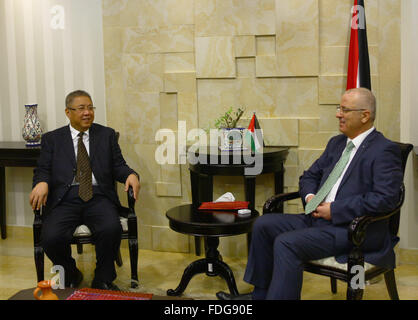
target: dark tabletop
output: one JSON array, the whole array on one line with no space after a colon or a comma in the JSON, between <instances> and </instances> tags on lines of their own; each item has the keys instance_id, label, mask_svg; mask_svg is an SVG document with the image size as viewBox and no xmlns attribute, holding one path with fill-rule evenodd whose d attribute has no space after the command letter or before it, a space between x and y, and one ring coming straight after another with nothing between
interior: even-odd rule
<instances>
[{"instance_id":1,"label":"dark tabletop","mask_svg":"<svg viewBox=\"0 0 418 320\"><path fill-rule=\"evenodd\" d=\"M26 143L22 141L0 141L0 149L12 150L21 149L25 149L29 150L38 149L40 150L40 146L34 147L26 147Z\"/></svg>"},{"instance_id":2,"label":"dark tabletop","mask_svg":"<svg viewBox=\"0 0 418 320\"><path fill-rule=\"evenodd\" d=\"M241 234L251 232L252 226L259 214L256 210L252 210L251 216L247 217L242 217L238 216L237 212L229 211L206 211L194 210L192 204L177 206L167 211L166 215L170 223L170 228L178 232L198 236L228 236Z\"/></svg>"},{"instance_id":3,"label":"dark tabletop","mask_svg":"<svg viewBox=\"0 0 418 320\"><path fill-rule=\"evenodd\" d=\"M240 175L256 175L262 173L280 172L288 154L288 148L284 147L265 147L261 153L252 153L251 150L227 151L222 151L217 147L201 147L203 148L194 150L189 147L188 154L189 169L194 172L202 174L213 175ZM255 164L262 164L261 173L260 171L255 174L246 171L246 168L254 168Z\"/></svg>"},{"instance_id":4,"label":"dark tabletop","mask_svg":"<svg viewBox=\"0 0 418 320\"><path fill-rule=\"evenodd\" d=\"M36 166L36 162L39 157L41 148L39 147L26 147L25 142L0 142L0 165L5 166L15 166L22 167L29 166L27 167Z\"/></svg>"}]
</instances>

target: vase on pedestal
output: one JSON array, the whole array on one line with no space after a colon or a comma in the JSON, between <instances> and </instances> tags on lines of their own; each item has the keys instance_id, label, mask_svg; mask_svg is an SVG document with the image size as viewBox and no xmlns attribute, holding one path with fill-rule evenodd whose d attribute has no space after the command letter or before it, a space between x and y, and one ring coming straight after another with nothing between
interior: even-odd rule
<instances>
[{"instance_id":1,"label":"vase on pedestal","mask_svg":"<svg viewBox=\"0 0 418 320\"><path fill-rule=\"evenodd\" d=\"M26 110L24 120L24 125L22 129L22 137L26 142L26 146L29 147L40 146L40 142L42 134L42 130L40 122L37 113L37 104L28 104L24 106Z\"/></svg>"}]
</instances>

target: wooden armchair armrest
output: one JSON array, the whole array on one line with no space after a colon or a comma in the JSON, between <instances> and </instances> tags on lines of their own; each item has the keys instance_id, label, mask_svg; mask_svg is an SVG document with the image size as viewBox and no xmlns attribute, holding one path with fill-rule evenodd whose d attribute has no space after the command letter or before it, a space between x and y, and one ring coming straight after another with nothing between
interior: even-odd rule
<instances>
[{"instance_id":1,"label":"wooden armchair armrest","mask_svg":"<svg viewBox=\"0 0 418 320\"><path fill-rule=\"evenodd\" d=\"M290 193L284 193L275 195L269 198L265 203L263 207L263 214L272 213L277 212L277 208L280 203L286 201L296 199L300 197L299 192L292 192Z\"/></svg>"},{"instance_id":2,"label":"wooden armchair armrest","mask_svg":"<svg viewBox=\"0 0 418 320\"><path fill-rule=\"evenodd\" d=\"M353 245L358 247L361 246L365 239L367 227L372 223L383 220L389 219L393 216L399 211L403 204L405 196L405 188L403 183L401 187L400 198L397 205L394 209L387 213L381 213L376 215L370 216L372 215L363 216L355 218L350 224L348 228L348 235L349 241L353 243Z\"/></svg>"},{"instance_id":3,"label":"wooden armchair armrest","mask_svg":"<svg viewBox=\"0 0 418 320\"><path fill-rule=\"evenodd\" d=\"M364 216L358 217L352 220L348 227L348 239L353 245L353 246L348 255L348 270L352 270L352 267L360 265L360 266L364 267L364 255L362 249L362 245L366 237L367 227L374 222L389 219L398 212L402 204L401 204L392 211L386 214L374 216Z\"/></svg>"},{"instance_id":4,"label":"wooden armchair armrest","mask_svg":"<svg viewBox=\"0 0 418 320\"><path fill-rule=\"evenodd\" d=\"M127 193L128 205L130 210L134 210L135 202L133 188L130 186L128 189Z\"/></svg>"}]
</instances>

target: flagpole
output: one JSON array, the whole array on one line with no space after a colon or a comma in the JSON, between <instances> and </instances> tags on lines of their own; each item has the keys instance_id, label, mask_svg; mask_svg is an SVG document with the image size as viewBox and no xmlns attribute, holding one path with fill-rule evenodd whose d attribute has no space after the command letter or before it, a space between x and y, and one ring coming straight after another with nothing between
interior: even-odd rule
<instances>
[{"instance_id":1,"label":"flagpole","mask_svg":"<svg viewBox=\"0 0 418 320\"><path fill-rule=\"evenodd\" d=\"M348 59L347 82L346 90L350 90L348 89L363 87L371 90L371 86L370 65L368 47L366 22L364 0L354 0L354 5L352 8L351 17L350 32L349 55Z\"/></svg>"}]
</instances>

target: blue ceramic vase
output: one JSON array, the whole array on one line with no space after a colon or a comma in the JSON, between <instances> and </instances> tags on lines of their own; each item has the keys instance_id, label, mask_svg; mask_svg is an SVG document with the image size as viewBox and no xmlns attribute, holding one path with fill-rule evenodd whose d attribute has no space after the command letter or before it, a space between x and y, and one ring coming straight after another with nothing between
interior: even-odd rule
<instances>
[{"instance_id":1,"label":"blue ceramic vase","mask_svg":"<svg viewBox=\"0 0 418 320\"><path fill-rule=\"evenodd\" d=\"M42 130L40 122L37 113L37 104L32 104L30 105L25 105L26 112L24 119L24 125L22 129L22 137L26 142L26 146L29 147L40 146L40 143L42 134Z\"/></svg>"}]
</instances>

